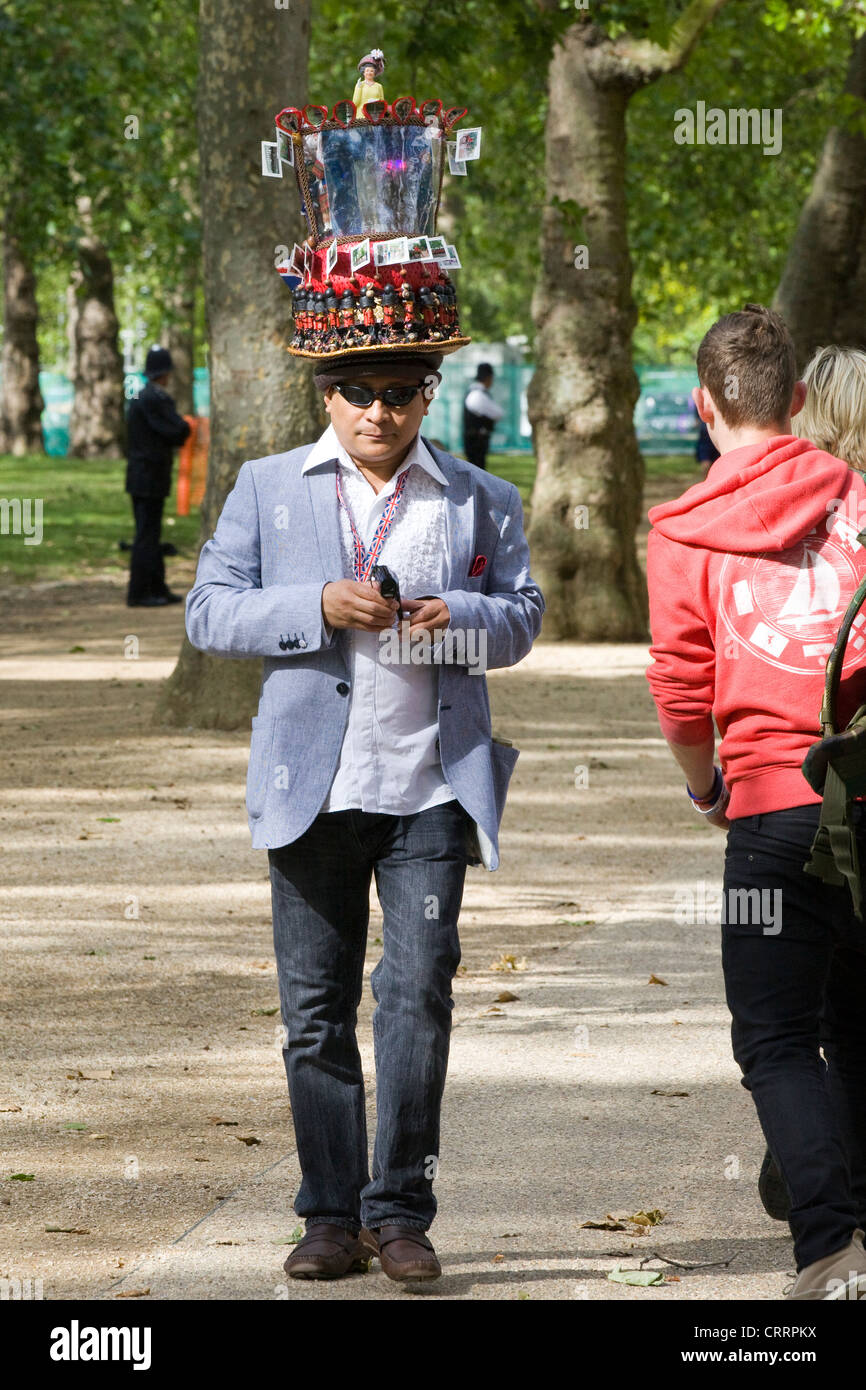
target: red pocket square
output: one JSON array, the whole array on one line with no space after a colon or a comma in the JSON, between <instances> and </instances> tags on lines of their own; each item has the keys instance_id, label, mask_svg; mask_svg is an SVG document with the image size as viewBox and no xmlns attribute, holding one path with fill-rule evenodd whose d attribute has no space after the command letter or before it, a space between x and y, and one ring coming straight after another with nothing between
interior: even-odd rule
<instances>
[{"instance_id":1,"label":"red pocket square","mask_svg":"<svg viewBox=\"0 0 866 1390\"><path fill-rule=\"evenodd\" d=\"M487 557L479 554L473 560L469 573L469 577L476 577L481 575L487 564Z\"/></svg>"}]
</instances>

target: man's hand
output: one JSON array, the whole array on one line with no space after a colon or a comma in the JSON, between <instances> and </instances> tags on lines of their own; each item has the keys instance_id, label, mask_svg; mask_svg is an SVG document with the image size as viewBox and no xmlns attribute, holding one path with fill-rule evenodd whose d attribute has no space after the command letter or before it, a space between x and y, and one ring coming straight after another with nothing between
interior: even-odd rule
<instances>
[{"instance_id":1,"label":"man's hand","mask_svg":"<svg viewBox=\"0 0 866 1390\"><path fill-rule=\"evenodd\" d=\"M447 605L441 598L432 597L419 599L403 599L401 603L402 610L410 614L410 633L425 630L432 633L437 630L441 631L448 628L451 615Z\"/></svg>"},{"instance_id":2,"label":"man's hand","mask_svg":"<svg viewBox=\"0 0 866 1390\"><path fill-rule=\"evenodd\" d=\"M397 601L383 599L379 592L379 584L374 582L361 583L354 580L344 579L327 583L322 590L321 603L323 616L333 628L352 629L370 632L382 631L392 626L398 609Z\"/></svg>"}]
</instances>

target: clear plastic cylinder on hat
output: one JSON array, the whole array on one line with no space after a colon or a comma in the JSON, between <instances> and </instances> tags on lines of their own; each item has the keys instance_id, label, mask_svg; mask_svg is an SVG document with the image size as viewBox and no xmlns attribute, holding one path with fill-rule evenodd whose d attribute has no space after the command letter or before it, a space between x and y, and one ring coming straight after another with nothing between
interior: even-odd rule
<instances>
[{"instance_id":1,"label":"clear plastic cylinder on hat","mask_svg":"<svg viewBox=\"0 0 866 1390\"><path fill-rule=\"evenodd\" d=\"M447 150L449 172L466 172L457 156L461 142L475 135L476 158L480 131L462 133L449 145L447 136L468 111L455 107L445 111L439 98L416 103L412 96L400 97L389 106L377 81L385 67L382 51L374 48L358 63L361 106L344 97L330 109L311 103L302 109L287 107L276 116L277 143L263 146L263 173L277 177L295 174L308 233L303 246L295 246L287 263L276 267L293 294L294 335L288 351L312 359L371 353L453 352L469 341L460 329L456 290L448 272L461 266L456 248L435 232Z\"/></svg>"}]
</instances>

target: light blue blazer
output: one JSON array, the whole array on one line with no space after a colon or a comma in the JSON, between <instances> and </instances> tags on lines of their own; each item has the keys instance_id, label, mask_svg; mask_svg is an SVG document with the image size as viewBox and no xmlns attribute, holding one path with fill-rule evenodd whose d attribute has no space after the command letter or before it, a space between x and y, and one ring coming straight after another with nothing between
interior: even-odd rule
<instances>
[{"instance_id":1,"label":"light blue blazer","mask_svg":"<svg viewBox=\"0 0 866 1390\"><path fill-rule=\"evenodd\" d=\"M324 461L301 474L310 446L244 463L212 537L201 549L195 583L186 600L186 629L193 646L218 657L264 657L260 704L253 722L247 786L247 809L253 848L278 847L298 839L317 816L334 778L347 722L350 663L346 630L334 630L329 641L321 610L323 584L344 577L335 484L336 460ZM441 595L450 610L452 630L485 629L488 668L515 666L529 651L540 629L545 602L531 576L519 494L515 486L425 442L449 483L444 490L451 550L448 586ZM493 740L486 678L464 665L437 664L440 756L446 781L476 824L479 854L489 870L499 867L498 830L518 749Z\"/></svg>"}]
</instances>

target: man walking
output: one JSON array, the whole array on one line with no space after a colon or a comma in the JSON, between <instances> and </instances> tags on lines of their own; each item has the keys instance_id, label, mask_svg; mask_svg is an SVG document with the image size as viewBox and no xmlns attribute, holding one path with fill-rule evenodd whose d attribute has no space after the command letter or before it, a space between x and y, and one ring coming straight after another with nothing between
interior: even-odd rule
<instances>
[{"instance_id":1,"label":"man walking","mask_svg":"<svg viewBox=\"0 0 866 1390\"><path fill-rule=\"evenodd\" d=\"M805 780L800 765L817 736L826 661L851 595L866 571L866 553L856 541L866 506L865 482L846 463L791 434L791 418L802 406L806 388L796 379L794 346L781 317L757 304L718 320L700 344L695 403L720 454L706 480L650 512L648 570L654 663L647 673L664 735L684 774L692 804L710 824L728 829L723 888L722 959L734 1050L772 1155L788 1193L797 1275L790 1297L809 1300L866 1297L866 1029L862 1018L866 985L866 927L855 917L847 886L830 886L803 871L818 826L820 799ZM841 686L842 728L866 696L866 650L860 640L849 644ZM721 735L721 767L714 767L714 721ZM861 856L866 848L866 823L860 815Z\"/></svg>"},{"instance_id":2,"label":"man walking","mask_svg":"<svg viewBox=\"0 0 866 1390\"><path fill-rule=\"evenodd\" d=\"M187 600L187 631L194 646L222 656L264 656L262 696L253 729L246 798L254 847L269 849L274 938L285 1036L284 1054L302 1178L294 1207L307 1232L285 1264L292 1278L331 1278L366 1268L376 1252L387 1275L396 1280L434 1278L442 1271L427 1233L437 1209L432 1185L438 1163L440 1110L448 1058L453 979L460 957L458 921L467 863L498 866L498 828L517 750L492 738L484 667L512 666L526 656L540 628L544 602L531 577L518 490L427 443L419 433L442 354L366 353L317 362L315 378L331 422L316 444L243 464L212 539L202 548L196 582ZM377 1125L370 1173L362 1071L356 1035L373 876L384 917L382 956L373 973ZM395 655L397 614L407 613L406 645L427 659Z\"/></svg>"},{"instance_id":3,"label":"man walking","mask_svg":"<svg viewBox=\"0 0 866 1390\"><path fill-rule=\"evenodd\" d=\"M481 469L485 469L490 438L497 422L504 417L504 410L493 398L491 391L495 372L490 364L482 363L477 367L476 378L472 383L464 401L464 421L463 425L464 449L467 459Z\"/></svg>"},{"instance_id":4,"label":"man walking","mask_svg":"<svg viewBox=\"0 0 866 1390\"><path fill-rule=\"evenodd\" d=\"M161 544L161 528L164 503L171 489L172 455L174 447L183 443L190 433L190 425L176 412L173 400L165 388L173 365L169 350L154 346L148 352L145 365L146 386L130 403L127 422L128 452L126 490L131 496L135 525L135 539L132 547L127 602L128 606L156 607L181 602L183 597L167 588Z\"/></svg>"}]
</instances>

